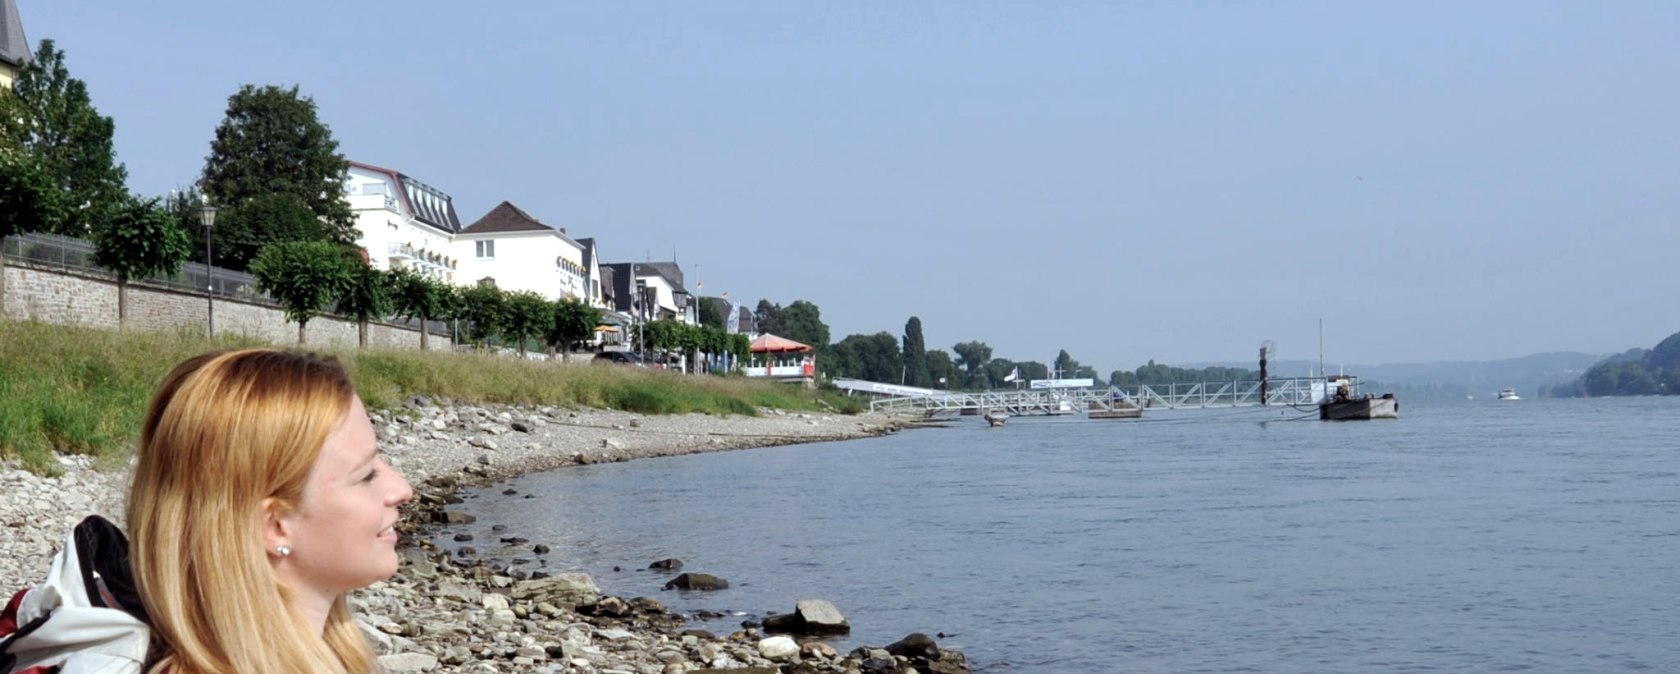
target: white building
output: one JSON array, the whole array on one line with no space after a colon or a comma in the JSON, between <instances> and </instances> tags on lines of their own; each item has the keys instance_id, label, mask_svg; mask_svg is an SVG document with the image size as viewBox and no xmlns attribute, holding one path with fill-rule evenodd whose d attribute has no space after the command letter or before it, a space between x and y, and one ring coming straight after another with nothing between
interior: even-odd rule
<instances>
[{"instance_id":1,"label":"white building","mask_svg":"<svg viewBox=\"0 0 1680 674\"><path fill-rule=\"evenodd\" d=\"M549 226L505 200L478 220L460 231L452 243L454 254L461 260L456 282L463 285L491 281L504 291L532 291L551 301L574 298L590 301L600 293L589 284L589 268L585 266L585 246L567 235L566 229Z\"/></svg>"},{"instance_id":2,"label":"white building","mask_svg":"<svg viewBox=\"0 0 1680 674\"><path fill-rule=\"evenodd\" d=\"M451 248L451 242L461 228L450 195L393 170L352 161L345 186L346 198L354 214L358 237L356 244L367 252L370 264L378 269L411 268L448 283L462 283L457 274L460 261Z\"/></svg>"},{"instance_id":3,"label":"white building","mask_svg":"<svg viewBox=\"0 0 1680 674\"><path fill-rule=\"evenodd\" d=\"M612 271L607 275L612 281L611 294L614 300L612 308L629 316L634 320L657 320L668 319L690 324L698 324L698 302L685 287L682 270L675 262L624 262L601 266Z\"/></svg>"}]
</instances>

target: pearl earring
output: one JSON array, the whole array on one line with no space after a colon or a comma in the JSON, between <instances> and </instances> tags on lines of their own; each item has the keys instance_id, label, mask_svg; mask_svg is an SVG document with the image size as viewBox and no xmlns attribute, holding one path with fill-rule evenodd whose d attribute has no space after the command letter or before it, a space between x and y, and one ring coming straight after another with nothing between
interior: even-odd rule
<instances>
[{"instance_id":1,"label":"pearl earring","mask_svg":"<svg viewBox=\"0 0 1680 674\"><path fill-rule=\"evenodd\" d=\"M292 550L289 545L281 545L276 548L276 552L281 558L287 557L291 554Z\"/></svg>"}]
</instances>

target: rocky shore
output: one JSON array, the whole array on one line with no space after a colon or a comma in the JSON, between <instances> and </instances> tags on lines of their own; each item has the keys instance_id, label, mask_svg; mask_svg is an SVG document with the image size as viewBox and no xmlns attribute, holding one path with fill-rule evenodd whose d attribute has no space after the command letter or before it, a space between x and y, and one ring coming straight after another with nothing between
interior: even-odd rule
<instances>
[{"instance_id":1,"label":"rocky shore","mask_svg":"<svg viewBox=\"0 0 1680 674\"><path fill-rule=\"evenodd\" d=\"M961 652L940 650L933 639L918 634L880 648L863 647L841 654L818 637L845 623L837 608L820 601L805 602L768 622L775 628L811 634L775 634L752 622L727 635L686 628L686 618L665 609L654 599L603 596L586 574L562 573L547 577L433 551L428 538L440 524L464 514L452 508L458 488L485 485L518 475L572 465L743 448L868 437L899 431L912 421L872 415L850 416L765 410L759 417L653 416L616 411L445 404L417 397L395 411L373 415L387 459L415 486L416 498L404 511L401 569L396 577L357 593L351 601L387 672L538 672L548 674L670 674L727 671L751 674L853 672L968 672ZM97 470L86 457L62 457L59 477L43 478L0 464L0 587L10 592L43 578L65 533L86 514L100 514L120 523L127 476L123 469ZM536 540L532 554L546 552Z\"/></svg>"}]
</instances>

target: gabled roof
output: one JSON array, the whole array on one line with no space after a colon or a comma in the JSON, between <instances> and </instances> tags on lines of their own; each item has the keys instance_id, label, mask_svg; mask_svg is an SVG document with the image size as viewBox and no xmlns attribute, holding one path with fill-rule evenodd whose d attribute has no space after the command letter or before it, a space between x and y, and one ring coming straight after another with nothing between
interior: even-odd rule
<instances>
[{"instance_id":1,"label":"gabled roof","mask_svg":"<svg viewBox=\"0 0 1680 674\"><path fill-rule=\"evenodd\" d=\"M394 179L399 187L404 206L410 215L423 223L451 234L461 233L461 225L451 198L448 194L397 171L356 161L349 161L350 166L372 172L385 174Z\"/></svg>"},{"instance_id":2,"label":"gabled roof","mask_svg":"<svg viewBox=\"0 0 1680 674\"><path fill-rule=\"evenodd\" d=\"M595 240L591 237L589 238L580 238L576 240L583 248L583 255L584 265L587 267L594 258L596 254L595 247Z\"/></svg>"},{"instance_id":3,"label":"gabled roof","mask_svg":"<svg viewBox=\"0 0 1680 674\"><path fill-rule=\"evenodd\" d=\"M533 216L507 201L503 201L475 222L459 232L468 235L497 233L539 232L550 233L581 248L581 244L567 236L564 231L541 222Z\"/></svg>"},{"instance_id":4,"label":"gabled roof","mask_svg":"<svg viewBox=\"0 0 1680 674\"><path fill-rule=\"evenodd\" d=\"M24 33L20 15L14 0L0 0L0 39L0 61L20 68L31 59L30 46Z\"/></svg>"}]
</instances>

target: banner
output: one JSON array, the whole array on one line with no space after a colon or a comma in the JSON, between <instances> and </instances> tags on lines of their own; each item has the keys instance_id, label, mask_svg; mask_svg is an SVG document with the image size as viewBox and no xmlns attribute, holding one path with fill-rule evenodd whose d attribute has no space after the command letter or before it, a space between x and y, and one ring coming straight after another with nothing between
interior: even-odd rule
<instances>
[{"instance_id":1,"label":"banner","mask_svg":"<svg viewBox=\"0 0 1680 674\"><path fill-rule=\"evenodd\" d=\"M1031 380L1030 389L1082 388L1087 388L1095 386L1095 380L1088 378L1082 379Z\"/></svg>"}]
</instances>

